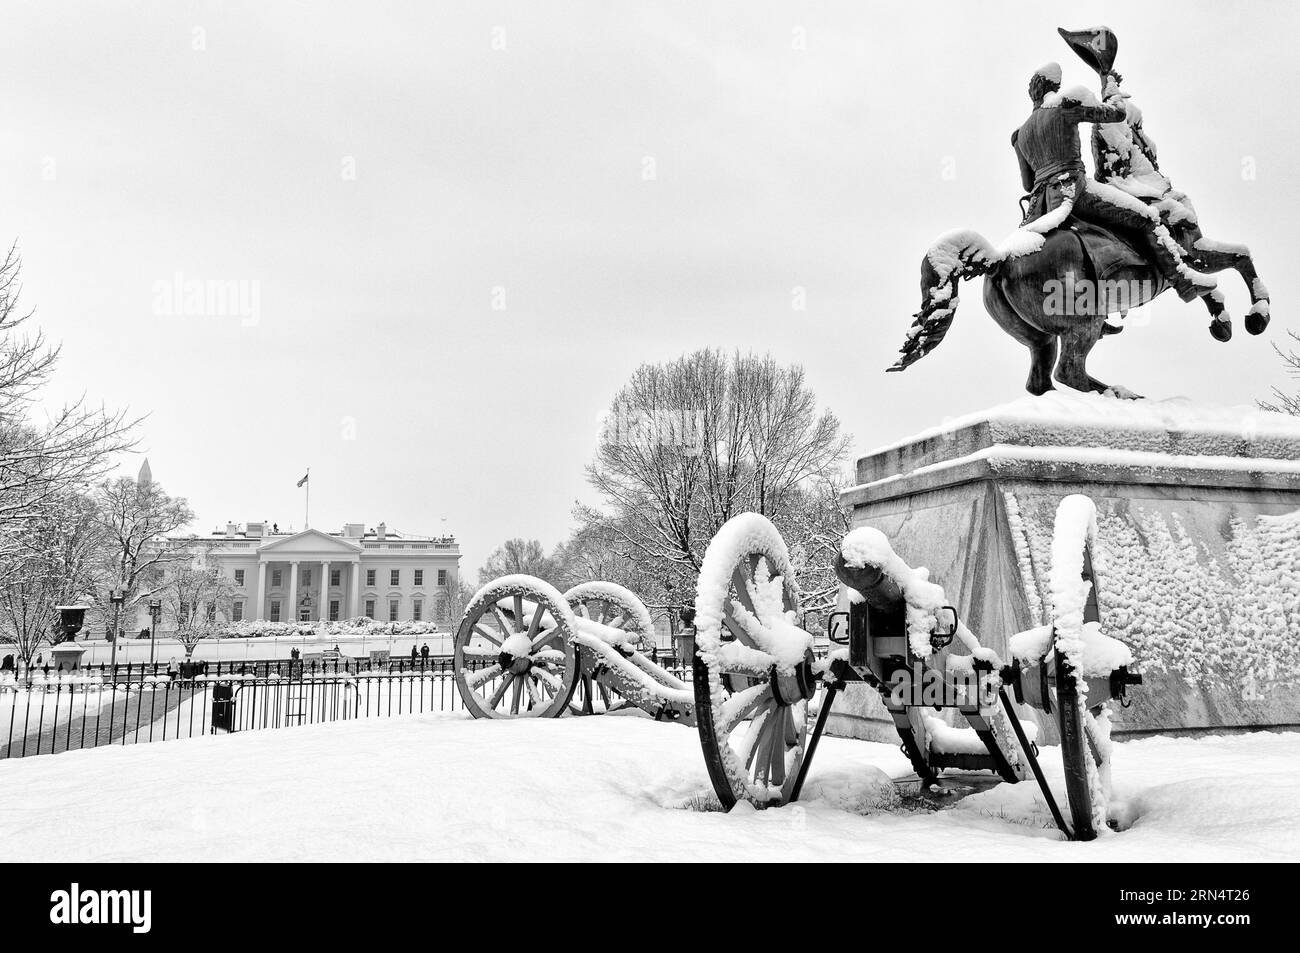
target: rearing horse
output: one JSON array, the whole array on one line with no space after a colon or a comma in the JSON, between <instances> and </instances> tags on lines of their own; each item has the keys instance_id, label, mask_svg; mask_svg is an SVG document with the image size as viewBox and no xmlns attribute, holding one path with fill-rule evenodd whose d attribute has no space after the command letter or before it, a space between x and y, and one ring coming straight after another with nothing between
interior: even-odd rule
<instances>
[{"instance_id":1,"label":"rearing horse","mask_svg":"<svg viewBox=\"0 0 1300 953\"><path fill-rule=\"evenodd\" d=\"M931 246L921 264L922 306L910 328L899 359L888 371L902 371L938 346L953 323L960 280L983 276L985 309L1004 330L1031 350L1031 367L1026 389L1037 396L1052 388L1053 380L1078 390L1114 390L1086 373L1087 355L1102 336L1123 330L1106 322L1109 314L1122 314L1158 296L1168 287L1157 269L1128 236L1069 218L1073 202L1067 201L1046 215L1023 226L999 249L972 230L948 233ZM1153 206L1189 266L1201 272L1239 271L1249 290L1252 303L1244 321L1249 334L1262 334L1270 320L1268 292L1256 273L1248 248L1205 239L1189 200L1158 169L1154 146L1143 131L1141 112L1129 102L1127 122L1093 126L1092 140L1097 180ZM1117 44L1111 32L1102 29L1062 34L1080 56L1102 75L1109 74ZM1225 313L1210 322L1211 335L1222 342L1231 338L1231 324ZM1221 306L1223 296L1217 288L1210 293ZM1089 293L1069 296L1077 286Z\"/></svg>"}]
</instances>

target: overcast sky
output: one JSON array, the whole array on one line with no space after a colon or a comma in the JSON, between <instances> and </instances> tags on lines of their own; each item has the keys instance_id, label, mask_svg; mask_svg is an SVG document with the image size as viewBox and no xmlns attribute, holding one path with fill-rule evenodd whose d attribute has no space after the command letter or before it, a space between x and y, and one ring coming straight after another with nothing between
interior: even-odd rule
<instances>
[{"instance_id":1,"label":"overcast sky","mask_svg":"<svg viewBox=\"0 0 1300 953\"><path fill-rule=\"evenodd\" d=\"M150 416L141 433L156 479L193 503L200 529L252 518L302 526L301 474L312 467L312 524L333 530L350 520L460 536L470 571L506 536L539 537L549 547L565 536L604 408L635 366L706 346L751 349L803 364L820 398L841 417L859 452L1022 393L1028 354L987 318L972 288L943 347L901 376L884 374L919 303L918 262L932 238L955 227L973 227L998 241L1018 224L1020 185L1008 134L1025 118L1028 74L1050 58L1064 65L1066 85L1095 82L1054 31L1107 23L1120 38L1118 66L1160 149L1161 167L1194 201L1207 235L1251 245L1274 300L1274 327L1253 339L1239 325L1249 299L1235 274L1221 280L1239 332L1226 346L1209 338L1204 308L1163 298L1138 322L1094 351L1093 375L1153 395L1248 403L1285 380L1269 345L1298 320L1289 291L1297 254L1295 3L1071 3L1069 20L1040 3L681 3L677 4L410 2L4 4L5 55L0 60L2 238L21 243L27 304L64 352L55 397L79 393ZM182 280L241 281L259 294L256 319L164 313L155 285ZM806 311L793 310L794 288L806 289Z\"/></svg>"}]
</instances>

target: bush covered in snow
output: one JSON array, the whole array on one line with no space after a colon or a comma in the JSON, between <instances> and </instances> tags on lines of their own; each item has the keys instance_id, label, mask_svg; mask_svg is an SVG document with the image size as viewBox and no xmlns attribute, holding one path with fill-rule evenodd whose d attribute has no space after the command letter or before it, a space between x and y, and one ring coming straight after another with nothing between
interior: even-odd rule
<instances>
[{"instance_id":1,"label":"bush covered in snow","mask_svg":"<svg viewBox=\"0 0 1300 953\"><path fill-rule=\"evenodd\" d=\"M248 620L231 624L221 629L217 638L297 637L326 640L342 637L363 636L367 637L416 636L432 634L439 631L436 623L424 621L381 622L365 617L357 617L352 619L328 622L272 622L264 620Z\"/></svg>"}]
</instances>

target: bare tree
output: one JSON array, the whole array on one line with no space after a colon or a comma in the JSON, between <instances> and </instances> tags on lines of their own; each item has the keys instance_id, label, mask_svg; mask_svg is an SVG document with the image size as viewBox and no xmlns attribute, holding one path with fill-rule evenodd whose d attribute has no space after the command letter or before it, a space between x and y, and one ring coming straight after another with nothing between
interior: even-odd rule
<instances>
[{"instance_id":1,"label":"bare tree","mask_svg":"<svg viewBox=\"0 0 1300 953\"><path fill-rule=\"evenodd\" d=\"M165 569L174 563L192 558L192 547L187 541L170 539L169 535L189 524L195 516L184 498L168 496L156 481L139 482L127 476L103 482L95 491L94 498L103 541L102 588L95 593L94 604L101 619L108 620L117 615L107 604L107 590L115 588L126 591L121 614L124 618L161 585Z\"/></svg>"},{"instance_id":2,"label":"bare tree","mask_svg":"<svg viewBox=\"0 0 1300 953\"><path fill-rule=\"evenodd\" d=\"M557 585L564 589L589 581L610 581L624 586L642 598L654 619L666 621L671 631L675 632L679 623L678 616L682 604L693 597L693 578L676 564L641 559L622 542L627 533L610 528L618 517L578 505L574 511L577 526L568 540L558 546L553 557L557 565Z\"/></svg>"},{"instance_id":3,"label":"bare tree","mask_svg":"<svg viewBox=\"0 0 1300 953\"><path fill-rule=\"evenodd\" d=\"M36 518L63 495L79 489L102 477L112 466L114 455L133 446L132 430L138 421L88 405L84 398L66 406L38 422L31 413L41 390L48 382L58 360L59 349L48 344L41 332L26 333L23 327L32 314L18 308L21 261L13 245L0 261L0 552L16 552L17 540L12 532L25 521Z\"/></svg>"},{"instance_id":4,"label":"bare tree","mask_svg":"<svg viewBox=\"0 0 1300 953\"><path fill-rule=\"evenodd\" d=\"M83 495L66 494L54 500L52 505L24 523L10 538L19 553L0 559L0 642L13 644L19 657L28 665L44 643L57 643L58 606L80 603L95 586L95 572L100 540L92 501Z\"/></svg>"},{"instance_id":5,"label":"bare tree","mask_svg":"<svg viewBox=\"0 0 1300 953\"><path fill-rule=\"evenodd\" d=\"M535 576L549 582L553 580L556 572L556 565L553 559L547 556L540 541L514 538L508 540L491 553L479 571L480 583L484 584L500 576L519 573Z\"/></svg>"},{"instance_id":6,"label":"bare tree","mask_svg":"<svg viewBox=\"0 0 1300 953\"><path fill-rule=\"evenodd\" d=\"M198 642L216 636L228 622L236 590L232 579L223 572L219 565L209 563L205 553L191 553L187 561L174 561L165 569L159 591L164 611L174 623L174 636L184 647L187 659L191 657Z\"/></svg>"},{"instance_id":7,"label":"bare tree","mask_svg":"<svg viewBox=\"0 0 1300 953\"><path fill-rule=\"evenodd\" d=\"M820 627L826 614L834 610L840 585L834 571L833 562L843 538L851 528L851 512L839 502L839 494L847 482L842 473L835 472L809 480L791 500L791 504L774 517L774 521L788 545L792 563L800 583L803 612L814 615L806 624Z\"/></svg>"},{"instance_id":8,"label":"bare tree","mask_svg":"<svg viewBox=\"0 0 1300 953\"><path fill-rule=\"evenodd\" d=\"M439 606L442 611L442 617L435 620L440 623L448 623L453 626L458 626L465 612L475 593L475 589L462 579L457 577L454 584L448 587L448 592L445 603Z\"/></svg>"},{"instance_id":9,"label":"bare tree","mask_svg":"<svg viewBox=\"0 0 1300 953\"><path fill-rule=\"evenodd\" d=\"M664 365L643 364L615 398L605 421L595 460L587 469L588 480L604 499L603 508L579 507L576 512L581 529L599 528L616 554L643 565L654 589L649 598L664 605L689 602L707 543L726 520L746 510L766 515L791 535L786 541L813 550L843 525L844 515L833 492L849 442L833 414L819 408L799 365L781 366L771 358L701 350Z\"/></svg>"},{"instance_id":10,"label":"bare tree","mask_svg":"<svg viewBox=\"0 0 1300 953\"><path fill-rule=\"evenodd\" d=\"M1265 410L1300 416L1300 391L1290 395L1278 388L1273 388L1274 401L1259 401L1260 407ZM1281 359L1289 376L1300 380L1300 350L1294 347L1284 352L1278 345L1274 344L1274 348ZM1293 330L1288 330L1288 335L1296 344L1300 346L1300 334Z\"/></svg>"}]
</instances>

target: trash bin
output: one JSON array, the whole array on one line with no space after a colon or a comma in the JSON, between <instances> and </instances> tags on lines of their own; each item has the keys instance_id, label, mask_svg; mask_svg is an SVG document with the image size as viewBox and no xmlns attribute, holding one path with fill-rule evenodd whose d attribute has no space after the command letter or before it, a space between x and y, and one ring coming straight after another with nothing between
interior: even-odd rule
<instances>
[{"instance_id":1,"label":"trash bin","mask_svg":"<svg viewBox=\"0 0 1300 953\"><path fill-rule=\"evenodd\" d=\"M211 727L215 730L219 729L229 732L234 731L235 700L234 702L234 684L217 682L212 685L212 706Z\"/></svg>"}]
</instances>

